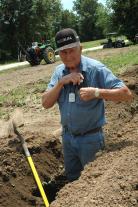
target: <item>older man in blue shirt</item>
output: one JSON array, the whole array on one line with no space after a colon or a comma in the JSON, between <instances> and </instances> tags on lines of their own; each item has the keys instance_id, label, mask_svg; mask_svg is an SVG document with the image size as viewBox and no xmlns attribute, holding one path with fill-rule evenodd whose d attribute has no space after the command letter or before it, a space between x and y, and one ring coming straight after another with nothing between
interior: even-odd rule
<instances>
[{"instance_id":1,"label":"older man in blue shirt","mask_svg":"<svg viewBox=\"0 0 138 207\"><path fill-rule=\"evenodd\" d=\"M79 178L81 172L86 164L95 159L95 156L98 151L104 147L104 137L102 127L106 122L104 113L105 109L104 104L104 100L119 101L128 101L132 99L132 95L130 91L121 80L120 80L104 65L98 61L81 55L82 49L77 33L72 29L68 28L60 31L56 34L56 43L59 54L63 63L57 67L51 78L51 80L46 91L42 97L42 103L45 108L50 108L57 102L58 102L61 118L61 122L63 129L63 146L65 169L66 174L69 181L75 180Z\"/></svg>"}]
</instances>

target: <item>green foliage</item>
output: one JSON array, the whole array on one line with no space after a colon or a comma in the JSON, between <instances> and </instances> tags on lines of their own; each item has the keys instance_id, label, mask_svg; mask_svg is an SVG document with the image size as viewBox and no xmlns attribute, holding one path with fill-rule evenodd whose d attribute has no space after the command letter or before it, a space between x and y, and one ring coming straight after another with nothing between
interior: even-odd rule
<instances>
[{"instance_id":1,"label":"green foliage","mask_svg":"<svg viewBox=\"0 0 138 207\"><path fill-rule=\"evenodd\" d=\"M64 10L62 13L61 17L61 21L60 28L68 28L69 27L75 29L77 32L78 30L77 26L78 20L77 14L76 16L73 12L72 12L68 10Z\"/></svg>"},{"instance_id":2,"label":"green foliage","mask_svg":"<svg viewBox=\"0 0 138 207\"><path fill-rule=\"evenodd\" d=\"M98 34L99 29L103 35L106 36L107 33L111 31L112 26L111 25L111 21L110 23L111 16L107 8L108 7L106 7L101 4L99 4L97 8L97 19L96 24L97 32Z\"/></svg>"},{"instance_id":3,"label":"green foliage","mask_svg":"<svg viewBox=\"0 0 138 207\"><path fill-rule=\"evenodd\" d=\"M32 28L33 34L37 31L42 35L46 37L46 39L51 39L55 34L58 30L59 28L59 24L57 23L61 21L61 13L62 9L61 2L60 0L52 0L54 1L48 0L35 0L34 3L32 10L33 10L34 14L33 19L34 17L33 25L32 23Z\"/></svg>"},{"instance_id":4,"label":"green foliage","mask_svg":"<svg viewBox=\"0 0 138 207\"><path fill-rule=\"evenodd\" d=\"M30 37L30 27L29 29L30 21L30 17L32 13L31 8L33 3L32 0L23 0L25 1L17 0L9 0L7 1L5 0L0 1L2 2L0 6L1 19L0 20L1 30L1 34L0 45L3 50L9 51L14 58L17 57L17 47L18 41L25 42L30 38L27 37Z\"/></svg>"},{"instance_id":5,"label":"green foliage","mask_svg":"<svg viewBox=\"0 0 138 207\"><path fill-rule=\"evenodd\" d=\"M113 0L115 1L111 1L111 6L113 13L112 20L115 27L116 25L116 27L120 33L122 33L128 37L128 39L132 40L133 42L135 34L138 33L138 0L119 0Z\"/></svg>"},{"instance_id":6,"label":"green foliage","mask_svg":"<svg viewBox=\"0 0 138 207\"><path fill-rule=\"evenodd\" d=\"M81 40L84 41L89 41L93 39L96 39L96 23L95 25L96 19L96 13L97 7L98 5L97 0L87 0L83 1L79 0L75 0L77 1L74 1L74 10L76 11L79 18L79 22L78 26L79 28L79 32L81 35Z\"/></svg>"},{"instance_id":7,"label":"green foliage","mask_svg":"<svg viewBox=\"0 0 138 207\"><path fill-rule=\"evenodd\" d=\"M110 24L111 26L110 17L111 15L108 9L102 4L97 2L99 1L95 0L77 0L75 1L74 2L74 11L77 12L78 20L78 30L82 41L88 41L102 38L104 37L106 33L110 31Z\"/></svg>"},{"instance_id":8,"label":"green foliage","mask_svg":"<svg viewBox=\"0 0 138 207\"><path fill-rule=\"evenodd\" d=\"M4 51L5 57L2 53L2 51L0 51L0 59L6 58L7 54L13 58L17 59L18 51L18 42L20 42L25 48L29 45L30 45L32 41L40 41L42 36L43 37L47 39L51 39L54 36L56 31L58 30L57 23L61 18L61 12L62 8L60 0L22 0L1 0L0 5L0 28L1 32L0 41L0 49Z\"/></svg>"}]
</instances>

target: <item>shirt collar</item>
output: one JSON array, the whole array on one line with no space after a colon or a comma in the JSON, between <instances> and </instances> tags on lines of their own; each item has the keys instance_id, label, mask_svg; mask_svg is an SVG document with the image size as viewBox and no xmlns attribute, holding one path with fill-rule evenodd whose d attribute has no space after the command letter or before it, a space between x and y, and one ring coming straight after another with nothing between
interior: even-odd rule
<instances>
[{"instance_id":1,"label":"shirt collar","mask_svg":"<svg viewBox=\"0 0 138 207\"><path fill-rule=\"evenodd\" d=\"M85 72L87 71L86 62L84 57L82 54L81 59L81 61L79 66L80 68L81 73L82 71ZM63 74L65 75L69 74L68 68L64 65Z\"/></svg>"}]
</instances>

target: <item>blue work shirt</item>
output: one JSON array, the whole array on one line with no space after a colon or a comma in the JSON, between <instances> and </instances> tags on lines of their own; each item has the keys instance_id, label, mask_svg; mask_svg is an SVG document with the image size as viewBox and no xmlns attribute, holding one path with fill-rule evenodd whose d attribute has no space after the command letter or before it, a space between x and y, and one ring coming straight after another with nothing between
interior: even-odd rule
<instances>
[{"instance_id":1,"label":"blue work shirt","mask_svg":"<svg viewBox=\"0 0 138 207\"><path fill-rule=\"evenodd\" d=\"M81 100L79 94L79 86L74 86L70 84L66 84L62 89L59 96L58 101L59 108L61 116L61 122L62 126L66 128L73 134L82 134L98 127L102 127L106 122L105 117L104 111L105 113L104 100L102 99L96 99L96 98L92 100L86 101ZM105 65L98 61L81 55L80 71L84 76L84 82L81 87L91 87L107 89L120 88L125 86L123 82L116 77ZM62 64L58 66L57 67L51 78L51 80L48 86L48 89L54 87L63 76L69 74L69 72L68 68L66 68L64 64ZM69 93L73 91L75 94L75 102L69 102Z\"/></svg>"}]
</instances>

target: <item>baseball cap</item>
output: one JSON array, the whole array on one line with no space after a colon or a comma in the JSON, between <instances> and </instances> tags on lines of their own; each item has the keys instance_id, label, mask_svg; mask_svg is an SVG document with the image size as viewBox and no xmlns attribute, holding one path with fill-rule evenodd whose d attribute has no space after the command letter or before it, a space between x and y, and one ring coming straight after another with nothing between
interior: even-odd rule
<instances>
[{"instance_id":1,"label":"baseball cap","mask_svg":"<svg viewBox=\"0 0 138 207\"><path fill-rule=\"evenodd\" d=\"M80 45L80 41L79 37L74 29L68 28L64 29L63 29L58 32L57 33L55 37L55 40L57 48L56 51L60 51L66 49L76 47Z\"/></svg>"}]
</instances>

